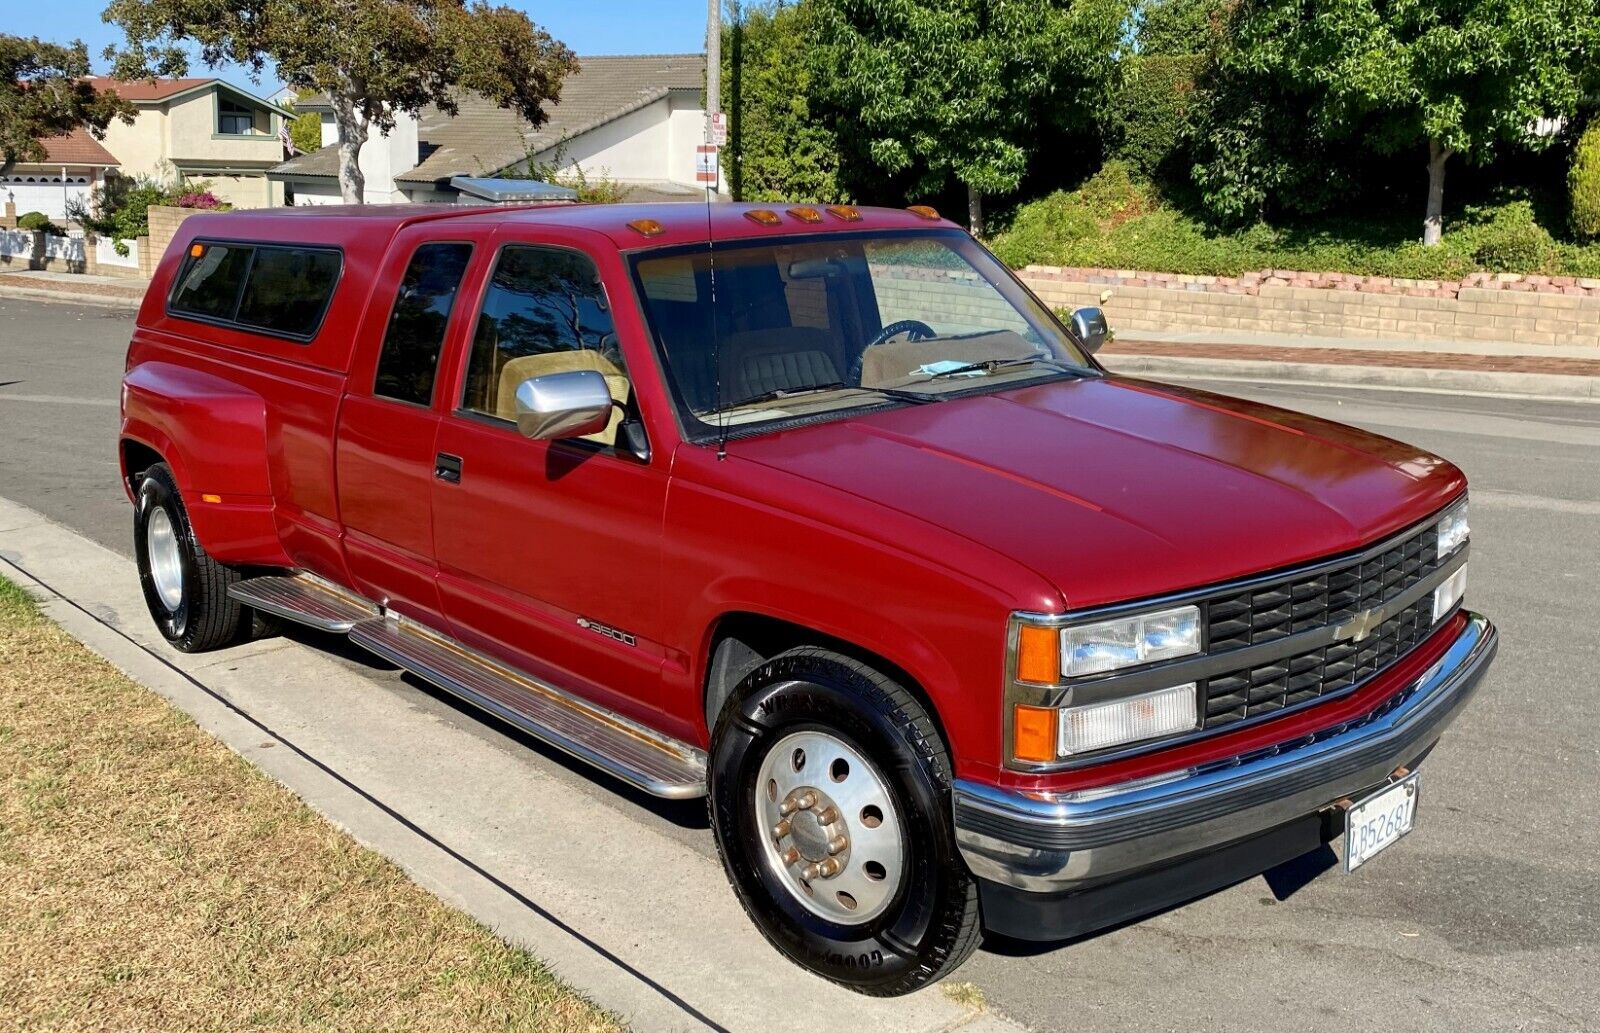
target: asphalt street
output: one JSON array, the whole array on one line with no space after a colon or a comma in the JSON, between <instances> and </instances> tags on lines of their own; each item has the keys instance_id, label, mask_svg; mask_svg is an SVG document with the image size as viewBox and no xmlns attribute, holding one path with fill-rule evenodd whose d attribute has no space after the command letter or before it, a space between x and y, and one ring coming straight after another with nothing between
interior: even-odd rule
<instances>
[{"instance_id":1,"label":"asphalt street","mask_svg":"<svg viewBox=\"0 0 1600 1033\"><path fill-rule=\"evenodd\" d=\"M978 984L990 1007L1040 1031L1138 1030L1576 1030L1600 1028L1600 875L1600 592L1600 406L1352 389L1287 388L1233 383L1216 389L1341 420L1420 444L1460 464L1472 480L1473 553L1467 603L1497 620L1503 644L1491 681L1424 766L1416 833L1353 876L1309 862L1246 882L1145 921L1075 943L1034 950L990 943L956 977ZM116 473L117 389L133 314L122 310L0 298L0 493L128 556L130 515ZM639 823L667 834L716 864L700 804L664 804L628 794L439 696L423 685L350 655L344 662L404 706L417 707L589 795L600 820ZM295 634L308 647L328 648L334 640ZM515 845L484 843L484 857Z\"/></svg>"}]
</instances>

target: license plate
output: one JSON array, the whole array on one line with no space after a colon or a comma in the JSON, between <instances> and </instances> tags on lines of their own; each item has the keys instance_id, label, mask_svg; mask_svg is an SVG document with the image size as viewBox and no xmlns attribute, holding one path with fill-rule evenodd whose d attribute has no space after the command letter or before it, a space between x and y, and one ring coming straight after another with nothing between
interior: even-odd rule
<instances>
[{"instance_id":1,"label":"license plate","mask_svg":"<svg viewBox=\"0 0 1600 1033\"><path fill-rule=\"evenodd\" d=\"M1377 792L1352 805L1346 813L1345 832L1345 867L1347 872L1353 871L1411 831L1414 824L1418 795L1418 774L1414 773L1400 781Z\"/></svg>"}]
</instances>

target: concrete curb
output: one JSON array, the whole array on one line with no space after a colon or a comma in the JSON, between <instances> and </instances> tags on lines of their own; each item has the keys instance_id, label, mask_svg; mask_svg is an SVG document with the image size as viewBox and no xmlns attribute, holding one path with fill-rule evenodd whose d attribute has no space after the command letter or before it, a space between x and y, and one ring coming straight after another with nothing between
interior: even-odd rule
<instances>
[{"instance_id":1,"label":"concrete curb","mask_svg":"<svg viewBox=\"0 0 1600 1033\"><path fill-rule=\"evenodd\" d=\"M1492 396L1545 401L1600 402L1600 378L1574 375L1356 365L1111 354L1100 358L1112 372L1155 378L1192 379L1290 384L1301 386L1346 386L1431 393Z\"/></svg>"},{"instance_id":2,"label":"concrete curb","mask_svg":"<svg viewBox=\"0 0 1600 1033\"><path fill-rule=\"evenodd\" d=\"M765 1030L792 1026L796 1001L825 1028L913 1033L1016 1033L1023 1028L998 1015L958 1005L935 988L893 1001L860 997L799 970L778 955L747 920L716 862L545 772L538 756L510 741L504 749L419 703L403 682L383 682L335 654L281 637L199 657L179 654L160 641L148 619L133 571L125 559L16 503L0 498L0 571L41 598L45 612L91 649L192 716L199 725L362 842L393 860L424 888L545 960L560 977L640 1031Z\"/></svg>"},{"instance_id":3,"label":"concrete curb","mask_svg":"<svg viewBox=\"0 0 1600 1033\"><path fill-rule=\"evenodd\" d=\"M142 298L136 298L23 287L0 283L0 297L21 300L40 300L50 302L92 305L136 312L142 303Z\"/></svg>"}]
</instances>

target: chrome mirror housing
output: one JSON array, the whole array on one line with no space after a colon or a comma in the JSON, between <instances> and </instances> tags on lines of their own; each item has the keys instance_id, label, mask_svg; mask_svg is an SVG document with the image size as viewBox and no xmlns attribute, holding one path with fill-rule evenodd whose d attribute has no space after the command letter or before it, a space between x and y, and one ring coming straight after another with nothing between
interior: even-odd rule
<instances>
[{"instance_id":1,"label":"chrome mirror housing","mask_svg":"<svg viewBox=\"0 0 1600 1033\"><path fill-rule=\"evenodd\" d=\"M1071 327L1078 340L1090 354L1097 352L1107 340L1110 334L1104 311L1097 307L1084 307L1073 311L1071 318Z\"/></svg>"},{"instance_id":2,"label":"chrome mirror housing","mask_svg":"<svg viewBox=\"0 0 1600 1033\"><path fill-rule=\"evenodd\" d=\"M549 440L582 437L604 431L610 422L613 403L605 378L595 370L579 370L544 375L523 381L516 390L515 401L518 429L525 437L538 440Z\"/></svg>"}]
</instances>

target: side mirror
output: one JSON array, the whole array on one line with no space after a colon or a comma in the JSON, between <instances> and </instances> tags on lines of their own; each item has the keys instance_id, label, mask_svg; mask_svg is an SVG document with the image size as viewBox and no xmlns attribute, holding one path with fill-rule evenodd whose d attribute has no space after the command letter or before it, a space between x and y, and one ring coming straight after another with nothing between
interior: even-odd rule
<instances>
[{"instance_id":1,"label":"side mirror","mask_svg":"<svg viewBox=\"0 0 1600 1033\"><path fill-rule=\"evenodd\" d=\"M527 438L539 440L549 440L582 437L604 431L610 422L613 401L604 377L595 370L579 370L544 375L523 381L515 392L518 430Z\"/></svg>"},{"instance_id":2,"label":"side mirror","mask_svg":"<svg viewBox=\"0 0 1600 1033\"><path fill-rule=\"evenodd\" d=\"M1071 327L1078 340L1091 355L1097 352L1111 335L1103 310L1097 307L1086 307L1075 310L1071 317Z\"/></svg>"}]
</instances>

